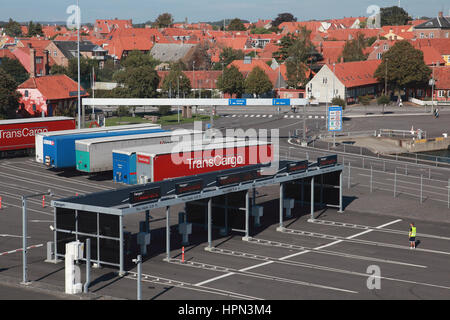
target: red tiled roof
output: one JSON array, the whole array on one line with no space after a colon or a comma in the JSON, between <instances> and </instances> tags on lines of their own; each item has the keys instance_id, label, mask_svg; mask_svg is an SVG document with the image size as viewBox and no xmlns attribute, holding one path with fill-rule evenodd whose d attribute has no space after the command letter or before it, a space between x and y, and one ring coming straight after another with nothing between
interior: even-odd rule
<instances>
[{"instance_id":1,"label":"red tiled roof","mask_svg":"<svg viewBox=\"0 0 450 320\"><path fill-rule=\"evenodd\" d=\"M450 55L450 39L446 38L440 38L438 39L417 39L411 42L412 45L417 48L421 48L427 46L428 46L432 47L442 55Z\"/></svg>"},{"instance_id":2,"label":"red tiled roof","mask_svg":"<svg viewBox=\"0 0 450 320\"><path fill-rule=\"evenodd\" d=\"M94 30L99 33L102 34L107 34L111 32L112 30L117 29L121 29L132 28L132 20L119 20L115 19L107 20L102 20L98 19L95 23Z\"/></svg>"},{"instance_id":3,"label":"red tiled roof","mask_svg":"<svg viewBox=\"0 0 450 320\"><path fill-rule=\"evenodd\" d=\"M58 100L63 99L74 98L75 97L70 95L70 92L77 92L78 88L77 83L65 75L52 75L35 78L31 78L25 81L25 82L18 86L18 89L35 89L39 90L44 97L48 100ZM84 96L83 97L88 96L87 92ZM84 90L82 87L80 90Z\"/></svg>"},{"instance_id":4,"label":"red tiled roof","mask_svg":"<svg viewBox=\"0 0 450 320\"><path fill-rule=\"evenodd\" d=\"M321 26L321 22L317 21L306 21L304 22L284 22L279 25L279 28L284 31L281 32L284 34L291 33L295 33L296 31L302 27L306 27L307 29L312 31L314 32L318 30Z\"/></svg>"},{"instance_id":5,"label":"red tiled roof","mask_svg":"<svg viewBox=\"0 0 450 320\"><path fill-rule=\"evenodd\" d=\"M30 44L34 49L39 50L43 50L49 45L51 41L42 38L38 39L34 38L27 38L25 39L21 39L19 42L18 48L19 46L20 48L20 42L23 46L24 47L28 47Z\"/></svg>"},{"instance_id":6,"label":"red tiled roof","mask_svg":"<svg viewBox=\"0 0 450 320\"><path fill-rule=\"evenodd\" d=\"M434 47L425 46L423 47L417 48L423 52L424 60L426 65L431 65L434 63L445 64L446 62L440 54Z\"/></svg>"},{"instance_id":7,"label":"red tiled roof","mask_svg":"<svg viewBox=\"0 0 450 320\"><path fill-rule=\"evenodd\" d=\"M246 48L246 44L248 39L247 37L239 37L237 38L223 38L217 39L217 44L220 46L226 47L230 47L236 50L243 50Z\"/></svg>"},{"instance_id":8,"label":"red tiled roof","mask_svg":"<svg viewBox=\"0 0 450 320\"><path fill-rule=\"evenodd\" d=\"M114 40L109 41L107 46L103 47L108 51L109 55L113 55L118 57L118 59L121 59L124 51L131 51L135 50L146 51L150 51L154 44L150 38L142 36L119 36L112 39Z\"/></svg>"},{"instance_id":9,"label":"red tiled roof","mask_svg":"<svg viewBox=\"0 0 450 320\"><path fill-rule=\"evenodd\" d=\"M435 84L435 89L442 90L450 90L450 66L442 66L434 68L434 77L436 81Z\"/></svg>"},{"instance_id":10,"label":"red tiled roof","mask_svg":"<svg viewBox=\"0 0 450 320\"><path fill-rule=\"evenodd\" d=\"M17 59L17 57L8 49L0 49L0 58L6 58L4 57L11 59Z\"/></svg>"},{"instance_id":11,"label":"red tiled roof","mask_svg":"<svg viewBox=\"0 0 450 320\"><path fill-rule=\"evenodd\" d=\"M272 68L270 66L269 67L265 61L258 59L252 59L250 64L244 64L244 60L236 60L232 62L231 62L229 66L234 66L238 68L241 73L247 72L251 72L255 67L259 67L264 71L267 73L272 72L273 72Z\"/></svg>"},{"instance_id":12,"label":"red tiled roof","mask_svg":"<svg viewBox=\"0 0 450 320\"><path fill-rule=\"evenodd\" d=\"M338 79L343 83L346 88L356 87L374 84L378 83L378 80L373 76L376 70L381 62L381 60L369 60L367 61L359 61L353 62L339 63L335 64L335 74ZM327 64L328 68L333 72L333 65Z\"/></svg>"},{"instance_id":13,"label":"red tiled roof","mask_svg":"<svg viewBox=\"0 0 450 320\"><path fill-rule=\"evenodd\" d=\"M380 29L340 29L338 30L330 30L326 33L322 33L322 37L323 37L330 40L330 39L347 41L348 40L354 39L357 37L358 33L360 33L364 34L364 37L367 38L375 36L377 36L383 31Z\"/></svg>"}]
</instances>

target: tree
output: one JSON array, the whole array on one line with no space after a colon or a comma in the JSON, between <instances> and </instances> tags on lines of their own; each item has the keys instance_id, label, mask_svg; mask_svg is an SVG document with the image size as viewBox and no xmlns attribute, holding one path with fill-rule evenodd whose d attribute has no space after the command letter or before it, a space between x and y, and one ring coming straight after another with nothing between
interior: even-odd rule
<instances>
[{"instance_id":1,"label":"tree","mask_svg":"<svg viewBox=\"0 0 450 320\"><path fill-rule=\"evenodd\" d=\"M388 87L396 90L426 86L432 72L432 70L425 64L422 51L413 47L408 41L404 40L395 43L388 51L383 54L381 63L373 75L381 82L384 84L386 72L386 63L387 65L387 81Z\"/></svg>"},{"instance_id":2,"label":"tree","mask_svg":"<svg viewBox=\"0 0 450 320\"><path fill-rule=\"evenodd\" d=\"M152 55L148 54L145 54L138 50L132 50L128 55L121 63L121 66L125 68L134 68L146 66L151 66L149 67L155 68L158 64L162 63L158 60L154 59Z\"/></svg>"},{"instance_id":3,"label":"tree","mask_svg":"<svg viewBox=\"0 0 450 320\"><path fill-rule=\"evenodd\" d=\"M286 22L296 22L297 20L297 18L293 18L295 17L290 13L280 13L274 20L272 23L273 28L274 27L278 27L281 23Z\"/></svg>"},{"instance_id":4,"label":"tree","mask_svg":"<svg viewBox=\"0 0 450 320\"><path fill-rule=\"evenodd\" d=\"M234 18L236 19L231 20L228 26L228 31L245 31L246 29L243 23L239 18Z\"/></svg>"},{"instance_id":5,"label":"tree","mask_svg":"<svg viewBox=\"0 0 450 320\"><path fill-rule=\"evenodd\" d=\"M6 57L1 59L0 69L1 68L2 69L12 77L17 84L21 84L29 78L29 74L19 61L15 59L11 59Z\"/></svg>"},{"instance_id":6,"label":"tree","mask_svg":"<svg viewBox=\"0 0 450 320\"><path fill-rule=\"evenodd\" d=\"M28 32L27 36L30 37L37 36L35 35L43 36L44 34L42 29L42 25L40 23L34 24L31 20L28 25Z\"/></svg>"},{"instance_id":7,"label":"tree","mask_svg":"<svg viewBox=\"0 0 450 320\"><path fill-rule=\"evenodd\" d=\"M272 90L273 89L273 85L266 73L259 67L255 67L250 73L244 82L245 92L251 94L255 95L257 97Z\"/></svg>"},{"instance_id":8,"label":"tree","mask_svg":"<svg viewBox=\"0 0 450 320\"><path fill-rule=\"evenodd\" d=\"M287 82L288 86L297 89L306 85L307 80L308 80L306 76L307 68L305 64L301 62L299 62L294 58L289 57L285 62L286 66L286 70Z\"/></svg>"},{"instance_id":9,"label":"tree","mask_svg":"<svg viewBox=\"0 0 450 320\"><path fill-rule=\"evenodd\" d=\"M156 71L152 67L147 65L147 66L138 67L134 68L127 68L122 72L120 72L114 75L114 80L119 84L123 86L123 88L114 88L114 94L119 97L148 98L154 98L158 96L157 90L159 83L160 79Z\"/></svg>"},{"instance_id":10,"label":"tree","mask_svg":"<svg viewBox=\"0 0 450 320\"><path fill-rule=\"evenodd\" d=\"M175 68L170 71L164 79L162 86L162 90L167 93L167 96L176 97L180 97L188 96L191 90L191 84L189 79L182 70L178 68Z\"/></svg>"},{"instance_id":11,"label":"tree","mask_svg":"<svg viewBox=\"0 0 450 320\"><path fill-rule=\"evenodd\" d=\"M358 33L356 38L346 42L342 53L341 56L345 62L358 61L362 61L367 59L367 57L363 52L363 51L366 47L366 41L363 34L362 33Z\"/></svg>"},{"instance_id":12,"label":"tree","mask_svg":"<svg viewBox=\"0 0 450 320\"><path fill-rule=\"evenodd\" d=\"M342 99L339 95L338 97L334 97L331 102L333 106L334 105L340 106L344 109L345 109L346 103L344 99Z\"/></svg>"},{"instance_id":13,"label":"tree","mask_svg":"<svg viewBox=\"0 0 450 320\"><path fill-rule=\"evenodd\" d=\"M89 58L81 57L80 60L80 81L81 85L85 88L91 88L91 82L92 70L94 67L94 71L97 75L99 68L98 61ZM75 81L78 81L78 62L77 58L70 58L66 73L65 74Z\"/></svg>"},{"instance_id":14,"label":"tree","mask_svg":"<svg viewBox=\"0 0 450 320\"><path fill-rule=\"evenodd\" d=\"M315 48L310 38L311 30L309 30L305 27L301 27L296 34L290 34L282 38L280 42L278 51L274 52L273 57L279 62L285 61L288 57L292 57L298 62L302 62L306 64L310 63L314 63L320 59L320 55Z\"/></svg>"},{"instance_id":15,"label":"tree","mask_svg":"<svg viewBox=\"0 0 450 320\"><path fill-rule=\"evenodd\" d=\"M68 71L67 68L61 65L54 64L50 69L50 71L49 71L51 75L62 74L68 75Z\"/></svg>"},{"instance_id":16,"label":"tree","mask_svg":"<svg viewBox=\"0 0 450 320\"><path fill-rule=\"evenodd\" d=\"M381 16L381 26L392 25L406 25L411 18L407 12L404 9L397 6L393 6L391 7L381 8L380 12Z\"/></svg>"},{"instance_id":17,"label":"tree","mask_svg":"<svg viewBox=\"0 0 450 320\"><path fill-rule=\"evenodd\" d=\"M233 66L226 68L223 72L223 74L218 77L217 82L217 86L223 93L232 95L236 94L237 97L241 97L244 90L244 80L243 76L240 72L237 67Z\"/></svg>"},{"instance_id":18,"label":"tree","mask_svg":"<svg viewBox=\"0 0 450 320\"><path fill-rule=\"evenodd\" d=\"M21 27L19 23L15 21L10 18L8 23L5 25L4 30L6 34L7 35L11 37L17 37L22 36L22 32Z\"/></svg>"},{"instance_id":19,"label":"tree","mask_svg":"<svg viewBox=\"0 0 450 320\"><path fill-rule=\"evenodd\" d=\"M186 59L187 70L192 70L193 64L194 61L194 68L197 70L210 70L211 68L211 59L209 53L208 55L209 46L207 42L203 42L198 45L195 48L193 53L187 61Z\"/></svg>"},{"instance_id":20,"label":"tree","mask_svg":"<svg viewBox=\"0 0 450 320\"><path fill-rule=\"evenodd\" d=\"M219 56L219 62L215 64L214 69L216 70L220 70L224 68L229 65L229 64L235 60L243 60L245 55L245 53L241 50L237 50L233 49L230 47L224 47L222 51Z\"/></svg>"},{"instance_id":21,"label":"tree","mask_svg":"<svg viewBox=\"0 0 450 320\"><path fill-rule=\"evenodd\" d=\"M255 27L250 30L251 35L252 34L271 34L272 32L272 30L270 29L266 29L263 27L257 28Z\"/></svg>"},{"instance_id":22,"label":"tree","mask_svg":"<svg viewBox=\"0 0 450 320\"><path fill-rule=\"evenodd\" d=\"M0 69L0 117L13 118L19 106L20 94L16 91L17 87L17 84L12 77L1 68Z\"/></svg>"},{"instance_id":23,"label":"tree","mask_svg":"<svg viewBox=\"0 0 450 320\"><path fill-rule=\"evenodd\" d=\"M159 15L153 24L153 27L160 28L165 28L170 27L173 23L174 21L172 15L169 13L164 13L160 15Z\"/></svg>"}]
</instances>

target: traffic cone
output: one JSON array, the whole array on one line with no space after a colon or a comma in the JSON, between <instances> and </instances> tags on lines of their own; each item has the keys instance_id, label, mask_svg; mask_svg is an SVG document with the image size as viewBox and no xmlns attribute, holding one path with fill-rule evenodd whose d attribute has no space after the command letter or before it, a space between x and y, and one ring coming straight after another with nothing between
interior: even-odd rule
<instances>
[{"instance_id":1,"label":"traffic cone","mask_svg":"<svg viewBox=\"0 0 450 320\"><path fill-rule=\"evenodd\" d=\"M184 245L182 248L182 261L180 262L184 263L185 262L184 257L184 251L185 253L184 249Z\"/></svg>"}]
</instances>

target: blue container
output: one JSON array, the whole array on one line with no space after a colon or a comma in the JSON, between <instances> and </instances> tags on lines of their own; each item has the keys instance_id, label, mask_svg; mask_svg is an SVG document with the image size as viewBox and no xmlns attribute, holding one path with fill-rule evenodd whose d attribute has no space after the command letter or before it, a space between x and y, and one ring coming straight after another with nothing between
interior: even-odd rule
<instances>
[{"instance_id":1,"label":"blue container","mask_svg":"<svg viewBox=\"0 0 450 320\"><path fill-rule=\"evenodd\" d=\"M130 135L163 132L166 130L158 129L152 129L144 130L140 130L130 130L110 132L101 132L85 134L79 134L44 137L43 141L44 151L43 149L44 162L46 165L54 168L67 168L76 167L76 162L75 141L80 140L97 138Z\"/></svg>"},{"instance_id":2,"label":"blue container","mask_svg":"<svg viewBox=\"0 0 450 320\"><path fill-rule=\"evenodd\" d=\"M113 153L113 173L114 181L131 185L137 184L136 167L136 151L118 150L114 150Z\"/></svg>"}]
</instances>

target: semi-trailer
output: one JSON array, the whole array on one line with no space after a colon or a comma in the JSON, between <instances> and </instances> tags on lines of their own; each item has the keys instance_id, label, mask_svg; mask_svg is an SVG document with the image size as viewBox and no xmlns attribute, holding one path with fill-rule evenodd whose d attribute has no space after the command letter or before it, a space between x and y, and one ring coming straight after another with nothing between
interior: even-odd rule
<instances>
[{"instance_id":1,"label":"semi-trailer","mask_svg":"<svg viewBox=\"0 0 450 320\"><path fill-rule=\"evenodd\" d=\"M172 178L194 175L256 164L266 164L271 162L273 158L273 153L272 144L266 141L250 140L243 140L230 142L206 144L185 144L181 143L172 145L150 146L136 153L136 170L137 180L139 184L160 181Z\"/></svg>"},{"instance_id":2,"label":"semi-trailer","mask_svg":"<svg viewBox=\"0 0 450 320\"><path fill-rule=\"evenodd\" d=\"M76 127L75 119L68 117L42 117L40 118L29 118L5 120L0 120L0 157L4 157L21 154L24 155L28 155L33 153L35 148L35 136L40 133L43 133L62 130L70 130Z\"/></svg>"},{"instance_id":3,"label":"semi-trailer","mask_svg":"<svg viewBox=\"0 0 450 320\"><path fill-rule=\"evenodd\" d=\"M67 130L47 132L41 132L35 135L35 154L36 162L40 163L44 163L44 152L43 141L44 137L56 136L59 135L82 134L100 132L105 132L120 131L134 129L138 130L143 129L153 129L161 128L161 125L157 124L150 124L142 123L144 124L122 125L118 126L102 127L87 128L71 130Z\"/></svg>"},{"instance_id":4,"label":"semi-trailer","mask_svg":"<svg viewBox=\"0 0 450 320\"><path fill-rule=\"evenodd\" d=\"M172 132L168 131L158 132L146 134L112 137L107 137L83 140L78 140L75 142L76 158L76 167L79 171L91 173L107 171L113 170L113 160L112 153L114 149L131 148L133 147L138 148L142 146L167 144L179 141L183 141L188 135L193 137L194 133L202 135L202 131L186 130L177 130Z\"/></svg>"},{"instance_id":5,"label":"semi-trailer","mask_svg":"<svg viewBox=\"0 0 450 320\"><path fill-rule=\"evenodd\" d=\"M113 172L113 176L114 182L122 183L126 184L133 185L137 184L138 182L136 171L136 153L144 150L145 146L138 146L122 149L114 149L112 152ZM197 132L194 131L192 134L192 138L191 143L195 143L206 144L228 142L235 141L239 141L246 140L243 138L231 137L223 138L209 137L206 133L201 135ZM184 144L185 139L180 142Z\"/></svg>"},{"instance_id":6,"label":"semi-trailer","mask_svg":"<svg viewBox=\"0 0 450 320\"><path fill-rule=\"evenodd\" d=\"M43 141L44 149L44 157L45 165L49 167L62 169L69 168L75 168L76 164L75 141L97 138L108 137L114 137L130 135L153 133L164 131L161 129L144 129L142 130L129 130L109 132L102 132L83 134L62 135L50 137L44 137Z\"/></svg>"}]
</instances>

